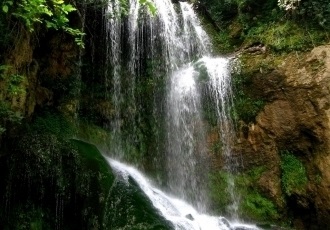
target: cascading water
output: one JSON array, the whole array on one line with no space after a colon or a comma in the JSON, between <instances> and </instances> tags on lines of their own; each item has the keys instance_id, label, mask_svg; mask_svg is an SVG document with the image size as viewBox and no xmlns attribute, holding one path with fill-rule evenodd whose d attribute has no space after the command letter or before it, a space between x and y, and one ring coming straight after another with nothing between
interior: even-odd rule
<instances>
[{"instance_id":1,"label":"cascading water","mask_svg":"<svg viewBox=\"0 0 330 230\"><path fill-rule=\"evenodd\" d=\"M106 68L105 71L105 86L107 91L106 94L106 99L110 101L113 108L113 118L110 127L113 133L113 144L116 154L120 156L122 151L121 125L121 111L120 107L123 99L121 80L121 65L122 61L121 52L121 35L122 23L120 19L121 7L119 1L109 1L108 7L105 9L107 18L105 25L106 35L106 43L108 44L106 52L106 61L112 69Z\"/></svg>"},{"instance_id":2,"label":"cascading water","mask_svg":"<svg viewBox=\"0 0 330 230\"><path fill-rule=\"evenodd\" d=\"M212 216L201 214L194 208L190 205L185 202L185 201L174 198L168 195L151 185L147 178L134 168L114 160L110 158L106 158L109 163L114 170L117 174L118 178L125 181L128 187L129 185L129 177L133 178L137 182L139 186L148 197L156 208L158 209L163 216L173 224L175 230L248 230L258 230L255 226L251 225L247 225L236 223L229 223L225 218L221 217Z\"/></svg>"},{"instance_id":3,"label":"cascading water","mask_svg":"<svg viewBox=\"0 0 330 230\"><path fill-rule=\"evenodd\" d=\"M217 123L220 128L220 133L227 170L233 172L234 163L231 157L230 149L233 133L232 124L229 115L229 109L231 105L230 66L229 58L211 58L210 40L200 24L191 4L184 2L174 4L169 0L152 0L158 11L154 17L145 11L145 7L140 5L139 0L129 0L128 16L122 18L112 16L120 13L120 1L112 1L106 10L107 15L113 15L106 20L107 40L107 61L110 66L106 73L110 90L108 96L113 108L113 120L111 126L114 135L113 146L113 155L119 156L124 154L124 141L139 142L136 126L140 123L142 116L139 111L146 111L138 95L137 82L142 81L149 63L158 62L151 69L152 82L158 83L161 76L166 76L166 95L154 95L154 101L152 114L156 123L162 124L166 131L166 140L157 139L159 145L166 143L165 156L166 185L170 193L192 203L199 212L204 212L208 209L207 188L207 177L209 165L206 138L206 122L203 116L201 97L201 89L205 84L215 104ZM232 195L233 205L232 212L236 214L237 202L232 179L228 189ZM124 138L122 132L123 122L127 124L126 129L130 130L129 134ZM201 77L201 69L206 70L206 80ZM224 229L220 225L211 229ZM196 229L186 227L177 229ZM123 85L125 81L130 84ZM162 155L157 152L155 156ZM166 112L162 112L165 107ZM162 151L157 147L157 151ZM127 118L123 121L123 117Z\"/></svg>"},{"instance_id":4,"label":"cascading water","mask_svg":"<svg viewBox=\"0 0 330 230\"><path fill-rule=\"evenodd\" d=\"M169 89L168 98L168 128L168 140L167 161L168 183L171 191L176 195L197 205L198 209L205 211L207 198L202 182L206 172L197 166L207 164L207 162L203 162L203 155L205 158L206 150L205 145L200 143L205 143L205 133L202 122L200 98L199 92L196 85L195 78L198 74L194 67L189 65L173 73Z\"/></svg>"},{"instance_id":5,"label":"cascading water","mask_svg":"<svg viewBox=\"0 0 330 230\"><path fill-rule=\"evenodd\" d=\"M232 151L231 146L233 146L234 134L234 126L230 117L230 110L233 106L233 98L230 74L233 65L233 61L227 58L216 58L204 57L198 61L197 65L201 65L205 67L209 78L208 89L210 95L213 100L213 105L215 106L215 110L217 121L219 128L219 134L222 146L222 155L224 156L225 166L225 170L229 172L227 190L230 195L231 205L227 208L233 220L238 220L238 208L240 200L239 194L235 190L235 182L232 175L236 173L237 169L240 165L236 158L232 157Z\"/></svg>"}]
</instances>

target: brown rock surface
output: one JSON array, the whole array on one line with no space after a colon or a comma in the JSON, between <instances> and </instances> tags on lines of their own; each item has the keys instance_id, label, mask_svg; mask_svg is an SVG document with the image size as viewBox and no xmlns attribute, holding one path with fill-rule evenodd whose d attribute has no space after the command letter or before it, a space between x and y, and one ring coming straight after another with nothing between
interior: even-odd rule
<instances>
[{"instance_id":1,"label":"brown rock surface","mask_svg":"<svg viewBox=\"0 0 330 230\"><path fill-rule=\"evenodd\" d=\"M281 174L280 163L280 150L289 150L303 162L307 170L309 183L305 194L294 194L287 198L287 210L292 213L298 223L304 222L304 229L317 229L322 226L330 226L330 45L315 47L309 54L287 55L281 64L274 66L268 72L262 71L256 66L253 71L251 94L265 100L266 104L261 112L257 115L255 123L241 125L235 150L243 156L245 169L257 166L265 166L266 170L259 180L258 186L263 193L281 206L282 195L280 178Z\"/></svg>"}]
</instances>

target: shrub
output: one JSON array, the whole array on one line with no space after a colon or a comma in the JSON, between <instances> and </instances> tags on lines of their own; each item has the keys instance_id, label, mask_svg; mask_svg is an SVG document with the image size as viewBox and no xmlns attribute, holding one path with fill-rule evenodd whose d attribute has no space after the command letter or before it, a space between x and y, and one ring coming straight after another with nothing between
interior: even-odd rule
<instances>
[{"instance_id":1,"label":"shrub","mask_svg":"<svg viewBox=\"0 0 330 230\"><path fill-rule=\"evenodd\" d=\"M61 29L74 37L77 44L82 47L84 46L82 39L84 34L81 30L73 28L69 26L69 22L68 13L75 11L77 9L70 4L65 4L64 0L21 0L17 1L7 0L2 3L2 11L19 19L26 27L30 32L33 32L38 24L44 25L48 28L57 30Z\"/></svg>"}]
</instances>

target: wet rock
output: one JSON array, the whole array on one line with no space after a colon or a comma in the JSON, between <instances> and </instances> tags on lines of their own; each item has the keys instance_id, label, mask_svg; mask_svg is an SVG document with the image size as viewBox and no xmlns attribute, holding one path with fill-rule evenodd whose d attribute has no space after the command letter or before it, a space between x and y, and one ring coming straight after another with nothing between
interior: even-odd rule
<instances>
[{"instance_id":1,"label":"wet rock","mask_svg":"<svg viewBox=\"0 0 330 230\"><path fill-rule=\"evenodd\" d=\"M192 215L191 214L187 214L185 217L188 219L193 221L194 219Z\"/></svg>"},{"instance_id":2,"label":"wet rock","mask_svg":"<svg viewBox=\"0 0 330 230\"><path fill-rule=\"evenodd\" d=\"M119 180L102 155L95 146L88 143L76 140L66 141L60 139L53 135L45 134L36 134L22 137L15 145L17 145L6 158L0 160L0 170L2 174L0 181L3 186L0 187L0 197L5 198L1 203L2 206L6 202L10 203L6 209L0 210L0 229L21 229L21 226L33 226L36 222L48 229L104 229L160 229L164 230L173 229L171 224L162 217L135 181L130 177L128 183Z\"/></svg>"},{"instance_id":3,"label":"wet rock","mask_svg":"<svg viewBox=\"0 0 330 230\"><path fill-rule=\"evenodd\" d=\"M257 115L255 121L248 124L241 123L234 151L242 155L245 168L252 168L258 166L263 166L267 169L259 178L257 186L260 191L275 202L278 206L287 210L292 213L296 224L310 230L315 225L326 227L330 225L330 196L329 192L330 182L330 175L329 171L330 165L330 45L315 48L309 53L296 55L292 54L285 56L282 62L277 65L272 64L266 72L260 71L260 66L253 67L253 60L247 66L252 77L251 84L247 90L250 95L256 98L262 98L266 103L263 109ZM280 150L287 150L294 154L304 163L309 181L304 194L298 192L287 198L285 208L283 201L283 192L281 188Z\"/></svg>"}]
</instances>

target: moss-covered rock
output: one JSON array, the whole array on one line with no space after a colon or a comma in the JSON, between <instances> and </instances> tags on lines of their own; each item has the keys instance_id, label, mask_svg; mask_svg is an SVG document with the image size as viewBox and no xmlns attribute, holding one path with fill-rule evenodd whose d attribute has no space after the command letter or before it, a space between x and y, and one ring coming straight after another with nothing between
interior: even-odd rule
<instances>
[{"instance_id":1,"label":"moss-covered rock","mask_svg":"<svg viewBox=\"0 0 330 230\"><path fill-rule=\"evenodd\" d=\"M0 229L114 229L171 229L171 225L159 214L150 201L135 182L131 178L128 184L117 178L102 155L95 146L78 140L66 141L51 134L30 134L21 136L14 145L11 152L0 160L1 167L0 194L3 202L0 214Z\"/></svg>"},{"instance_id":2,"label":"moss-covered rock","mask_svg":"<svg viewBox=\"0 0 330 230\"><path fill-rule=\"evenodd\" d=\"M317 227L328 225L328 206L329 195L324 189L330 183L324 166L329 164L329 99L329 46L320 46L309 52L299 52L287 54L281 54L268 51L264 53L246 53L242 55L242 72L237 77L241 77L243 83L238 88L251 98L264 100L264 105L253 115L254 119L248 120L238 116L238 138L234 148L234 154L242 156L245 169L263 165L266 169L256 183L258 192L273 201L284 217L291 217L296 228L318 229ZM281 154L283 149L291 154ZM298 179L294 179L295 175Z\"/></svg>"},{"instance_id":3,"label":"moss-covered rock","mask_svg":"<svg viewBox=\"0 0 330 230\"><path fill-rule=\"evenodd\" d=\"M237 211L240 217L246 220L266 224L264 223L270 224L279 223L280 214L275 203L261 192L257 184L263 174L267 170L263 167L256 167L243 173L239 173L235 175L223 171L219 171L211 175L210 180L210 193L213 205L213 210L227 216L231 216L233 211L230 206L235 202L238 204ZM229 183L234 183L235 187L231 189L228 186ZM235 201L231 200L235 197Z\"/></svg>"}]
</instances>

